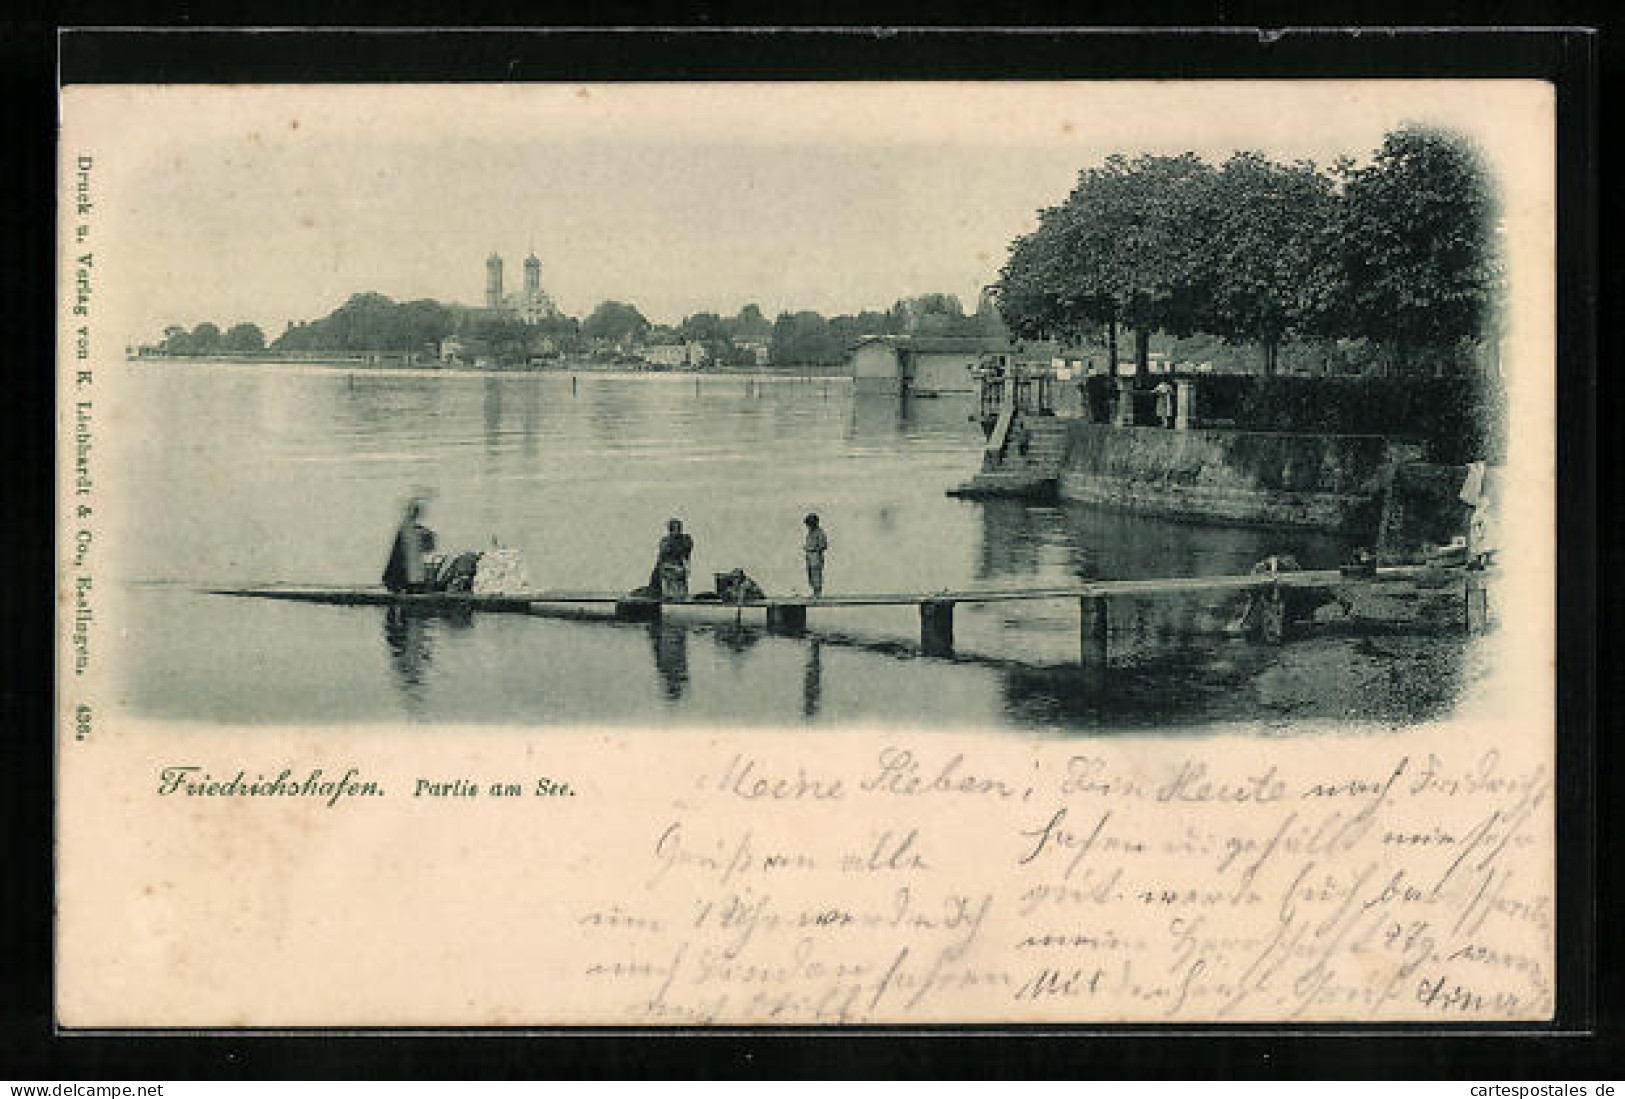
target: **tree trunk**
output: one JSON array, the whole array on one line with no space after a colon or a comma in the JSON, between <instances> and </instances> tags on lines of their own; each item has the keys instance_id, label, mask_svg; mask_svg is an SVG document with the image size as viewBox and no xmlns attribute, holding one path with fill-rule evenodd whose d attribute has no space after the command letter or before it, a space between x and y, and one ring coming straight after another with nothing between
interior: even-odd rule
<instances>
[{"instance_id":1,"label":"tree trunk","mask_svg":"<svg viewBox=\"0 0 1625 1099\"><path fill-rule=\"evenodd\" d=\"M1264 345L1264 367L1266 376L1273 377L1278 373L1278 355L1279 341L1275 338L1266 338Z\"/></svg>"},{"instance_id":2,"label":"tree trunk","mask_svg":"<svg viewBox=\"0 0 1625 1099\"><path fill-rule=\"evenodd\" d=\"M1118 350L1117 325L1114 318L1107 322L1108 372L1108 376L1114 380L1118 375Z\"/></svg>"},{"instance_id":3,"label":"tree trunk","mask_svg":"<svg viewBox=\"0 0 1625 1099\"><path fill-rule=\"evenodd\" d=\"M1136 376L1137 382L1143 384L1149 376L1149 350L1150 330L1145 328L1135 330L1135 350Z\"/></svg>"}]
</instances>

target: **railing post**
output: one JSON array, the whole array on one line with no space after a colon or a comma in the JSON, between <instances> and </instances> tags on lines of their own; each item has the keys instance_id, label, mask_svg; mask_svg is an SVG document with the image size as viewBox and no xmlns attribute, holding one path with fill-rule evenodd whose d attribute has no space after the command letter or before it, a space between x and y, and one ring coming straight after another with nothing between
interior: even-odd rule
<instances>
[{"instance_id":1,"label":"railing post","mask_svg":"<svg viewBox=\"0 0 1625 1099\"><path fill-rule=\"evenodd\" d=\"M927 655L949 655L953 649L953 619L954 605L952 601L926 599L919 604L921 631L921 649Z\"/></svg>"},{"instance_id":2,"label":"railing post","mask_svg":"<svg viewBox=\"0 0 1625 1099\"><path fill-rule=\"evenodd\" d=\"M1109 623L1108 598L1102 594L1080 597L1080 627L1081 663L1086 668L1104 669L1109 662Z\"/></svg>"},{"instance_id":3,"label":"railing post","mask_svg":"<svg viewBox=\"0 0 1625 1099\"><path fill-rule=\"evenodd\" d=\"M1134 426L1135 420L1133 379L1120 377L1116 379L1117 400L1113 422L1115 426L1124 427Z\"/></svg>"}]
</instances>

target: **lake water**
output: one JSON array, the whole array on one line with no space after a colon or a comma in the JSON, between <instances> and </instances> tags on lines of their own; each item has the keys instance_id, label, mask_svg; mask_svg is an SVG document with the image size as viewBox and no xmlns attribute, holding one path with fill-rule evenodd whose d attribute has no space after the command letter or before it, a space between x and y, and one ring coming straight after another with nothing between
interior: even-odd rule
<instances>
[{"instance_id":1,"label":"lake water","mask_svg":"<svg viewBox=\"0 0 1625 1099\"><path fill-rule=\"evenodd\" d=\"M914 607L811 611L806 637L767 636L759 611L651 625L504 615L400 617L377 607L347 608L228 598L199 591L215 585L377 583L404 499L420 488L434 494L426 516L445 549L486 547L494 538L521 551L535 587L628 590L646 581L666 519L679 516L695 539L694 580L742 567L771 594L804 589L801 516L817 510L829 535L827 591L916 591L1113 577L1241 573L1267 553L1293 548L1310 568L1335 563L1342 548L1330 539L1148 519L1079 507L953 500L944 493L976 470L982 441L968 399L855 399L846 380L588 374L468 375L194 363L128 363L116 429L119 497L132 505L117 527L117 632L124 703L143 716L234 722L744 723L774 725L877 722L1077 731L1247 714L1235 688L1267 658L1255 645L1218 641L1192 658L1153 659L1112 674L1106 688L1079 672L1076 602L961 605L952 659L920 656Z\"/></svg>"}]
</instances>

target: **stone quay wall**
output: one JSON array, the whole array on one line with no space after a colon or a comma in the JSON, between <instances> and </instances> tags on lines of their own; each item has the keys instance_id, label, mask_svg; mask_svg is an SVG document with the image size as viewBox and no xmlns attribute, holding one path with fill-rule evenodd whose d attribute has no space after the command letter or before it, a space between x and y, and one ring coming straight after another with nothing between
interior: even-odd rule
<instances>
[{"instance_id":1,"label":"stone quay wall","mask_svg":"<svg viewBox=\"0 0 1625 1099\"><path fill-rule=\"evenodd\" d=\"M1420 458L1419 446L1380 437L1119 426L1071 420L1067 451L1057 483L1060 499L1147 513L1216 521L1331 530L1377 527L1384 490L1397 466Z\"/></svg>"}]
</instances>

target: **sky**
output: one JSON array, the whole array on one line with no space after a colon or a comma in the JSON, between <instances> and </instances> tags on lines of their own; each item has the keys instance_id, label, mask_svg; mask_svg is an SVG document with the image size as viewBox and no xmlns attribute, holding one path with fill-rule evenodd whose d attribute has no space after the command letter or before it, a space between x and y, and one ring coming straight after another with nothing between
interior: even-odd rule
<instances>
[{"instance_id":1,"label":"sky","mask_svg":"<svg viewBox=\"0 0 1625 1099\"><path fill-rule=\"evenodd\" d=\"M99 274L134 342L157 339L166 324L256 322L272 338L289 322L318 319L358 291L475 304L483 299L486 255L504 256L507 290L519 289L523 258L532 248L542 261L543 285L565 312L582 317L605 298L632 302L660 323L703 309L728 314L753 301L769 315L800 308L832 314L885 308L901 296L954 292L972 309L982 287L995 280L1012 238L1033 228L1038 209L1063 201L1080 171L1112 154L1197 152L1215 163L1237 149L1257 149L1280 159L1368 157L1386 131L1411 120L1463 129L1482 142L1494 170L1510 179L1545 162L1504 135L1530 131L1508 123L1550 111L1549 90L1531 82L1168 82L945 83L67 87L63 93L65 173L81 153L93 156Z\"/></svg>"}]
</instances>

